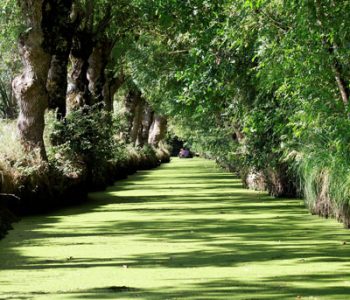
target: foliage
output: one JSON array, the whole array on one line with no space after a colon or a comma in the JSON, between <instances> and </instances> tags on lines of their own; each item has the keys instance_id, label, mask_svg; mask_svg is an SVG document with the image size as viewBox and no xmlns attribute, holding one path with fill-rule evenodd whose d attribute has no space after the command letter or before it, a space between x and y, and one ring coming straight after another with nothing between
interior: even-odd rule
<instances>
[{"instance_id":1,"label":"foliage","mask_svg":"<svg viewBox=\"0 0 350 300\"><path fill-rule=\"evenodd\" d=\"M50 139L53 146L68 147L72 152L83 160L89 167L94 166L98 166L114 158L114 150L117 146L117 143L114 138L115 132L111 114L102 110L97 105L89 107L85 107L75 110L68 114L66 118L63 122L57 121L53 124Z\"/></svg>"},{"instance_id":2,"label":"foliage","mask_svg":"<svg viewBox=\"0 0 350 300\"><path fill-rule=\"evenodd\" d=\"M21 29L21 19L19 16L19 10L15 1L0 0L0 118L16 118L16 105L12 97L11 84L12 79L19 69L19 57L17 49L17 41L19 33Z\"/></svg>"},{"instance_id":3,"label":"foliage","mask_svg":"<svg viewBox=\"0 0 350 300\"><path fill-rule=\"evenodd\" d=\"M140 90L155 111L168 117L172 133L184 140L195 150L232 170L257 171L272 177L289 177L287 181L275 181L302 185L307 204L313 209L326 200L328 207L335 210L329 214L345 214L349 200L348 186L349 150L350 46L350 2L345 2L341 5L333 0L297 1L262 0L228 1L137 0L113 2L109 0L89 1L77 1L81 8L83 20L78 30L88 30L93 44L103 37L111 40L113 47L109 56L105 73L112 78L123 74L127 86ZM52 126L50 158L63 167L66 160L85 162L92 169L103 169L107 161L120 161L127 157L137 163L140 157L162 157L157 151L148 147L137 150L121 143L120 136L127 126L121 112L115 118L94 107L74 111L63 121ZM6 65L1 64L0 89L2 100L0 109L5 116L4 104L9 102L9 83L16 65L13 44L18 27L15 8L12 15L1 20L0 27L1 53ZM15 6L14 1L3 1L3 17Z\"/></svg>"},{"instance_id":4,"label":"foliage","mask_svg":"<svg viewBox=\"0 0 350 300\"><path fill-rule=\"evenodd\" d=\"M42 163L40 161L38 153L32 153L29 155L23 151L23 149L19 142L17 129L16 128L16 123L13 121L0 121L0 138L1 142L0 147L0 172L8 174L15 178L24 175L29 175L35 173L43 167Z\"/></svg>"},{"instance_id":5,"label":"foliage","mask_svg":"<svg viewBox=\"0 0 350 300\"><path fill-rule=\"evenodd\" d=\"M171 118L172 131L198 151L223 163L266 171L283 169L287 163L289 175L298 184L295 172L299 173L307 203L316 203L325 189L329 195L329 201L341 210L348 200L347 183L349 161L348 136L349 129L348 116L348 104L340 92L340 82L349 95L349 54L348 39L349 11L332 1L315 1L302 3L298 1L273 1L201 1L161 3L150 1L140 1L144 8L150 7L150 3L158 5L153 15L158 21L154 30L144 34L127 56L133 77L150 100ZM329 180L320 179L318 174L328 174ZM241 134L240 139L231 140L237 132ZM149 17L153 13L147 10Z\"/></svg>"}]
</instances>

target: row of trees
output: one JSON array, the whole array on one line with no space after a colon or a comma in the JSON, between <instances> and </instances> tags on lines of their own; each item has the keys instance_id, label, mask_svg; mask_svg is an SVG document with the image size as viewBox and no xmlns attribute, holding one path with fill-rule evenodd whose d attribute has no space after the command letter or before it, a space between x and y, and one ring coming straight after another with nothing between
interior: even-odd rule
<instances>
[{"instance_id":1,"label":"row of trees","mask_svg":"<svg viewBox=\"0 0 350 300\"><path fill-rule=\"evenodd\" d=\"M158 17L159 21L155 31L145 33L134 52L130 53L132 73L149 99L159 104L170 118L172 128L180 137L191 142L193 147L232 169L239 170L244 180L267 189L275 196L288 196L303 195L311 211L327 216L334 215L349 225L349 168L350 164L349 133L349 72L349 3L330 0L290 1L267 0L237 1L181 1L151 2L158 5L156 12L146 11L151 18Z\"/></svg>"},{"instance_id":2,"label":"row of trees","mask_svg":"<svg viewBox=\"0 0 350 300\"><path fill-rule=\"evenodd\" d=\"M7 32L19 30L24 25L19 40L19 54L24 68L22 74L14 78L12 82L13 98L10 90L3 87L2 103L7 109L6 114L12 113L9 117L14 117L13 106L8 103L15 98L18 103L19 110L18 125L22 143L29 152L39 147L42 159L46 159L43 137L45 123L44 119L45 111L49 108L57 111L57 119L64 119L67 111L98 104L108 111L112 111L114 94L126 82L131 89L125 100L131 105L129 114L133 115L136 108L138 116L138 121L142 123L141 111L145 105L137 103L142 96L137 86L133 86L131 78L121 72L123 64L125 48L124 40L128 40L132 43L139 36L141 20L137 7L127 1L119 1L115 3L108 1L33 1L19 1L20 6L11 13L24 18L24 23L15 23L19 20L15 18L7 18L8 24L4 24L7 29L2 34L4 39ZM14 1L4 1L4 10L8 13L11 8L15 8ZM152 109L147 107L146 112L149 118L149 130L152 124L153 112L147 112ZM152 128L160 123L163 131L164 121L157 116ZM7 43L7 49L3 49L4 57L8 51L13 49L13 45ZM134 124L132 134L137 135L137 129L142 124ZM17 56L12 56L12 60L16 60ZM10 62L11 68L16 69Z\"/></svg>"},{"instance_id":3,"label":"row of trees","mask_svg":"<svg viewBox=\"0 0 350 300\"><path fill-rule=\"evenodd\" d=\"M82 195L88 190L105 187L108 183L140 168L149 168L169 159L167 151L162 145L167 129L167 120L146 97L131 73L127 56L128 51L135 47L143 30L149 30L151 22L145 19L136 2L100 0L37 0L1 1L0 36L1 61L0 68L0 119L16 119L21 147L13 139L13 122L0 120L0 136L4 144L0 149L0 197L11 195L22 199L22 203L28 207L49 206L76 192Z\"/></svg>"},{"instance_id":4,"label":"row of trees","mask_svg":"<svg viewBox=\"0 0 350 300\"><path fill-rule=\"evenodd\" d=\"M47 108L55 109L59 120L64 120L66 113L80 107L96 105L112 111L114 94L122 87L126 88L125 107L128 118L127 140L137 146L155 140L146 133L152 128L164 135L165 119L159 115L165 115L173 132L191 144L194 148L233 170L240 170L242 177L249 182L259 177L260 188L266 188L275 196L303 194L311 210L324 215L335 215L347 222L350 192L349 105L349 34L349 2L340 4L333 0L284 1L274 0L186 0L135 0L131 1L91 0L52 1L21 0L21 11L13 10L26 18L26 29L16 25L16 18L9 19L6 28L10 40L16 35L12 32L22 31L20 39L20 54L25 66L24 73L13 80L13 89L19 102L19 127L23 144L29 149L39 147L45 160L45 149L43 143L44 113ZM7 6L14 6L14 1L5 1Z\"/></svg>"}]
</instances>

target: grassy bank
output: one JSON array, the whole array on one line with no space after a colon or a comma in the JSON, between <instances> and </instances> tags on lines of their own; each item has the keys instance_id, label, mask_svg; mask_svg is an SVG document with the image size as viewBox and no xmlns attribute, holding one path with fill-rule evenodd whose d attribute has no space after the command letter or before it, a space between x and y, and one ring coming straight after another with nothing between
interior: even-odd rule
<instances>
[{"instance_id":1,"label":"grassy bank","mask_svg":"<svg viewBox=\"0 0 350 300\"><path fill-rule=\"evenodd\" d=\"M170 158L167 148L161 144L158 148L147 145L143 147L137 147L127 144L118 138L113 130L115 125L111 125L105 130L97 126L96 120L112 123L111 116L103 112L95 111L85 115L81 112L75 112L66 119L65 123L60 123L54 120L52 115L48 115L45 138L48 157L47 162L39 159L37 153L25 153L20 143L15 121L0 121L0 139L2 143L0 147L0 238L11 228L11 223L15 218L9 217L13 214L18 216L49 211L68 205L73 205L85 201L88 193L92 191L103 190L109 185L113 184L115 180L122 179L139 170L151 169L157 167L163 162L168 162Z\"/></svg>"}]
</instances>

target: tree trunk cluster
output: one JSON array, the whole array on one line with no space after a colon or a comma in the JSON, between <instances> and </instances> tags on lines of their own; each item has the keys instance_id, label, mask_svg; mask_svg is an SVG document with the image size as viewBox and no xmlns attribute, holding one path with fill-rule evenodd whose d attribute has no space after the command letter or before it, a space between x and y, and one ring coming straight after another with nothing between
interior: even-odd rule
<instances>
[{"instance_id":1,"label":"tree trunk cluster","mask_svg":"<svg viewBox=\"0 0 350 300\"><path fill-rule=\"evenodd\" d=\"M125 138L128 143L141 147L147 144L158 147L160 142L165 139L165 137L167 130L167 122L166 118L155 113L150 106L144 99L139 91L136 92L131 90L127 95L124 102L126 114L125 114L127 121L127 127L125 135Z\"/></svg>"},{"instance_id":2,"label":"tree trunk cluster","mask_svg":"<svg viewBox=\"0 0 350 300\"><path fill-rule=\"evenodd\" d=\"M19 110L18 127L21 141L26 151L38 150L42 159L46 160L45 148L43 138L44 126L44 116L46 109L57 110L57 119L64 119L67 111L87 105L93 105L99 103L108 111L112 111L114 95L124 82L123 76L116 78L112 76L106 77L105 73L115 42L107 37L104 33L109 24L111 17L108 10L100 22L94 22L93 10L94 6L93 0L86 1L84 10L72 0L21 0L20 4L27 28L20 37L19 48L23 64L23 72L13 80L12 84L14 95L18 103ZM70 69L68 77L68 68L70 64Z\"/></svg>"}]
</instances>

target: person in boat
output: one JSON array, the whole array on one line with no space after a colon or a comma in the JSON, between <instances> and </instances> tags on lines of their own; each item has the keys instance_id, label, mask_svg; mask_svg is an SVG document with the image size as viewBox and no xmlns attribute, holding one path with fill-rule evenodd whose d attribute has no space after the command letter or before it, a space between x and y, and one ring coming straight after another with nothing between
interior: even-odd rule
<instances>
[{"instance_id":1,"label":"person in boat","mask_svg":"<svg viewBox=\"0 0 350 300\"><path fill-rule=\"evenodd\" d=\"M182 158L190 158L190 151L186 148L181 148L180 152L179 153L179 157Z\"/></svg>"},{"instance_id":2,"label":"person in boat","mask_svg":"<svg viewBox=\"0 0 350 300\"><path fill-rule=\"evenodd\" d=\"M184 148L181 148L178 155L179 158L183 158L184 156Z\"/></svg>"}]
</instances>

